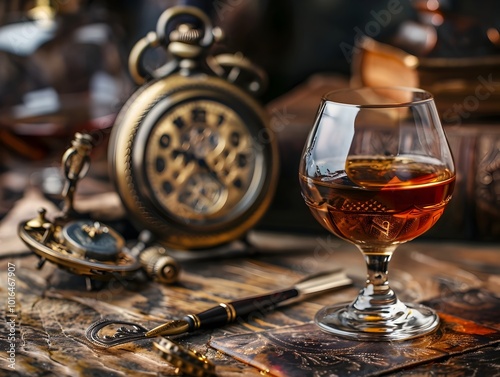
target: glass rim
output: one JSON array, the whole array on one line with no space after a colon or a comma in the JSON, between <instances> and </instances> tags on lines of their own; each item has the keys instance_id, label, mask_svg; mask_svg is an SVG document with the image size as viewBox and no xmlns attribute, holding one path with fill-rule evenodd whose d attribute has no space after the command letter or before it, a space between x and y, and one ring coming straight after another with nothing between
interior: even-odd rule
<instances>
[{"instance_id":1,"label":"glass rim","mask_svg":"<svg viewBox=\"0 0 500 377\"><path fill-rule=\"evenodd\" d=\"M410 105L417 105L429 103L434 101L434 96L426 90L420 88L400 86L362 86L364 87L346 88L338 89L327 92L321 97L322 101L345 106L349 106L359 108L387 108L406 107ZM377 92L377 91L389 90L413 93L418 93L423 94L425 98L408 101L398 101L383 103L354 103L354 101L343 101L338 98L334 99L330 98L334 95L344 93L351 93L365 91Z\"/></svg>"}]
</instances>

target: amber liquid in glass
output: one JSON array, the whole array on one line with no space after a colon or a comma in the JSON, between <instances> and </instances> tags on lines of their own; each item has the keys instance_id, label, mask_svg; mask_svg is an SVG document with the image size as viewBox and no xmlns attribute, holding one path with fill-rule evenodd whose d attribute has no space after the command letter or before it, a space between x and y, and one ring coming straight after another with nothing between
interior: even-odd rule
<instances>
[{"instance_id":1,"label":"amber liquid in glass","mask_svg":"<svg viewBox=\"0 0 500 377\"><path fill-rule=\"evenodd\" d=\"M442 214L446 205L451 198L456 176L436 160L418 156L414 157L391 157L376 159L364 157L347 160L345 171L338 171L327 175L310 178L300 176L303 197L316 219L327 229L342 238L361 246L365 245L373 245L375 254L378 246L396 245L411 240L425 232L433 226Z\"/></svg>"}]
</instances>

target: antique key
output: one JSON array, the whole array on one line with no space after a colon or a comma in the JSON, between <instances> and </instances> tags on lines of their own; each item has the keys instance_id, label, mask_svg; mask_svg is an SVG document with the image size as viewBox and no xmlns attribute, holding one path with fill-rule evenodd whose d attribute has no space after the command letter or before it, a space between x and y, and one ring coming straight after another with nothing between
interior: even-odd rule
<instances>
[{"instance_id":1,"label":"antique key","mask_svg":"<svg viewBox=\"0 0 500 377\"><path fill-rule=\"evenodd\" d=\"M158 354L165 360L171 364L176 368L175 373L179 375L184 375L196 377L208 377L215 376L215 366L206 356L199 353L194 350L184 348L183 346L167 338L163 337L158 341L153 343L154 346Z\"/></svg>"}]
</instances>

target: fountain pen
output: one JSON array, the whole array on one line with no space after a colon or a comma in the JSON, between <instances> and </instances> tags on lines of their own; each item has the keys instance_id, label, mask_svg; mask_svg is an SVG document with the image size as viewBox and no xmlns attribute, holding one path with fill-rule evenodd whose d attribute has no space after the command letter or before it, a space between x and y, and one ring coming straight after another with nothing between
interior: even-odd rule
<instances>
[{"instance_id":1,"label":"fountain pen","mask_svg":"<svg viewBox=\"0 0 500 377\"><path fill-rule=\"evenodd\" d=\"M242 318L254 312L257 313L269 312L280 306L287 305L301 300L310 295L346 285L350 285L353 282L341 271L334 272L312 277L287 289L274 292L262 295L250 297L226 303L221 303L207 310L197 314L188 314L181 319L160 325L148 331L145 335L147 337L175 335L194 331L200 329L214 328L233 322L238 318Z\"/></svg>"},{"instance_id":2,"label":"fountain pen","mask_svg":"<svg viewBox=\"0 0 500 377\"><path fill-rule=\"evenodd\" d=\"M352 280L341 270L335 270L310 276L288 288L261 295L249 297L225 303L221 303L209 309L197 314L189 314L178 320L170 320L150 330L145 328L138 324L124 321L102 320L93 323L86 331L87 339L97 346L106 348L132 341L159 336L173 336L202 329L215 328L233 322L239 319L245 320L245 317L254 313L265 314L279 307L303 300L307 297L352 284Z\"/></svg>"}]
</instances>

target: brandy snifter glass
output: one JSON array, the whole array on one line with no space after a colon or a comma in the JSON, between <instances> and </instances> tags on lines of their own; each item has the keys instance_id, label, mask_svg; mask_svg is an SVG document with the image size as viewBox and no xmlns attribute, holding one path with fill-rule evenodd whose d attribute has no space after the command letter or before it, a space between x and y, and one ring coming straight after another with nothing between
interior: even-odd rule
<instances>
[{"instance_id":1,"label":"brandy snifter glass","mask_svg":"<svg viewBox=\"0 0 500 377\"><path fill-rule=\"evenodd\" d=\"M455 170L452 155L437 113L432 94L420 89L393 87L348 89L331 92L323 97L313 126L306 143L300 163L299 174L302 195L316 220L335 235L357 246L364 256L367 267L366 285L352 303L325 307L316 314L315 321L323 330L345 337L361 340L400 340L412 338L434 331L439 324L439 317L433 310L417 303L402 303L388 284L388 268L390 259L399 244L412 240L429 230L441 216L452 195L455 179Z\"/></svg>"}]
</instances>

